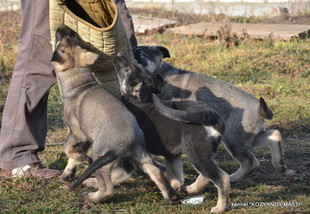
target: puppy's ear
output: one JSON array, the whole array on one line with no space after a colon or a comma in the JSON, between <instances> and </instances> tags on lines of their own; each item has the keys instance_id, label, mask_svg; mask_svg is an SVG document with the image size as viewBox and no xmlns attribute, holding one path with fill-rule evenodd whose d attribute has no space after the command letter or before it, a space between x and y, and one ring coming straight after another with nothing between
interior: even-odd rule
<instances>
[{"instance_id":1,"label":"puppy's ear","mask_svg":"<svg viewBox=\"0 0 310 214\"><path fill-rule=\"evenodd\" d=\"M147 103L151 101L151 93L152 95L151 91L147 90L143 90L141 91L139 97L140 95L140 101L143 103Z\"/></svg>"},{"instance_id":2,"label":"puppy's ear","mask_svg":"<svg viewBox=\"0 0 310 214\"><path fill-rule=\"evenodd\" d=\"M162 46L156 46L157 49L160 50L163 56L163 58L170 58L171 57L169 52L168 49Z\"/></svg>"},{"instance_id":3,"label":"puppy's ear","mask_svg":"<svg viewBox=\"0 0 310 214\"><path fill-rule=\"evenodd\" d=\"M90 65L94 64L97 59L98 59L99 55L91 52L86 52L86 54L87 64Z\"/></svg>"},{"instance_id":4,"label":"puppy's ear","mask_svg":"<svg viewBox=\"0 0 310 214\"><path fill-rule=\"evenodd\" d=\"M157 90L161 91L163 86L164 86L164 81L163 77L159 74L153 74L153 75L152 77Z\"/></svg>"},{"instance_id":5,"label":"puppy's ear","mask_svg":"<svg viewBox=\"0 0 310 214\"><path fill-rule=\"evenodd\" d=\"M273 113L271 109L270 109L265 101L262 97L260 97L260 101L259 110L260 115L267 119L270 119L270 121L273 117Z\"/></svg>"},{"instance_id":6,"label":"puppy's ear","mask_svg":"<svg viewBox=\"0 0 310 214\"><path fill-rule=\"evenodd\" d=\"M95 63L96 60L98 59L99 55L85 50L83 50L81 55L80 56L80 66L85 67L86 67Z\"/></svg>"},{"instance_id":7,"label":"puppy's ear","mask_svg":"<svg viewBox=\"0 0 310 214\"><path fill-rule=\"evenodd\" d=\"M61 64L62 62L63 64L63 59L62 58L58 52L59 51L54 51L51 61L52 62L56 62Z\"/></svg>"},{"instance_id":8,"label":"puppy's ear","mask_svg":"<svg viewBox=\"0 0 310 214\"><path fill-rule=\"evenodd\" d=\"M152 77L156 85L157 84L162 84L164 82L163 78L161 74L155 73L157 74L153 74Z\"/></svg>"}]
</instances>

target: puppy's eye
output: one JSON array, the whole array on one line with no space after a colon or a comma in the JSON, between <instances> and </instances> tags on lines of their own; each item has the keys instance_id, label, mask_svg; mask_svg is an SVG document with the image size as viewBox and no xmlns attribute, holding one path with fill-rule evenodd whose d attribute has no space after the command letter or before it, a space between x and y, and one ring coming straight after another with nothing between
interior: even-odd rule
<instances>
[{"instance_id":1,"label":"puppy's eye","mask_svg":"<svg viewBox=\"0 0 310 214\"><path fill-rule=\"evenodd\" d=\"M138 52L138 56L140 57L144 57L144 53L140 50Z\"/></svg>"}]
</instances>

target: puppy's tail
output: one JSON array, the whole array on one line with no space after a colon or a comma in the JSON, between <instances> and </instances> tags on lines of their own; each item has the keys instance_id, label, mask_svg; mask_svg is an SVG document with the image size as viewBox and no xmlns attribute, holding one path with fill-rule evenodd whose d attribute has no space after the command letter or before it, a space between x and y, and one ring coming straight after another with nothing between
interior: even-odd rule
<instances>
[{"instance_id":1,"label":"puppy's tail","mask_svg":"<svg viewBox=\"0 0 310 214\"><path fill-rule=\"evenodd\" d=\"M109 151L102 156L101 156L88 167L83 173L75 182L70 188L70 190L74 190L76 188L93 173L98 169L105 165L110 163L116 160L117 159L117 155L113 151Z\"/></svg>"},{"instance_id":2,"label":"puppy's tail","mask_svg":"<svg viewBox=\"0 0 310 214\"><path fill-rule=\"evenodd\" d=\"M155 94L153 94L153 101L155 106L159 113L168 118L177 121L185 123L190 123L202 125L206 126L210 126L217 130L221 135L224 133L225 129L225 125L223 120L219 114L215 111L210 109L204 109L200 111L197 111L191 112L175 109L165 106Z\"/></svg>"}]
</instances>

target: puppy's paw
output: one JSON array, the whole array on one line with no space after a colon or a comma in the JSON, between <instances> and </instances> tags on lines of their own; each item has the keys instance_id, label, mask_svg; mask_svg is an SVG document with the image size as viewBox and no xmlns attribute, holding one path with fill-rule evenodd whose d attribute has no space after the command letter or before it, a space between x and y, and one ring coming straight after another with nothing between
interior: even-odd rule
<instances>
[{"instance_id":1,"label":"puppy's paw","mask_svg":"<svg viewBox=\"0 0 310 214\"><path fill-rule=\"evenodd\" d=\"M95 202L93 203L98 203L101 201L97 199L99 198L97 197L96 196L96 192L84 192L81 194L84 199L88 201Z\"/></svg>"},{"instance_id":2,"label":"puppy's paw","mask_svg":"<svg viewBox=\"0 0 310 214\"><path fill-rule=\"evenodd\" d=\"M61 174L60 179L67 181L69 181L73 180L75 173L75 171L65 171Z\"/></svg>"},{"instance_id":3,"label":"puppy's paw","mask_svg":"<svg viewBox=\"0 0 310 214\"><path fill-rule=\"evenodd\" d=\"M106 192L103 194L102 192L98 191L96 192L83 192L82 195L84 198L85 199L92 202L96 203L100 203L104 202L113 196L113 193L110 193Z\"/></svg>"},{"instance_id":4,"label":"puppy's paw","mask_svg":"<svg viewBox=\"0 0 310 214\"><path fill-rule=\"evenodd\" d=\"M283 164L280 169L282 173L286 173L284 174L290 173L290 170L292 169L288 169L286 165Z\"/></svg>"},{"instance_id":5,"label":"puppy's paw","mask_svg":"<svg viewBox=\"0 0 310 214\"><path fill-rule=\"evenodd\" d=\"M87 187L98 188L99 188L97 179L95 178L90 178L86 179L84 182L83 180L83 184L87 186Z\"/></svg>"},{"instance_id":6,"label":"puppy's paw","mask_svg":"<svg viewBox=\"0 0 310 214\"><path fill-rule=\"evenodd\" d=\"M190 196L195 196L201 194L202 192L201 190L197 190L195 186L194 188L193 185L188 185L190 186L186 186L182 187L182 191L185 192Z\"/></svg>"},{"instance_id":7,"label":"puppy's paw","mask_svg":"<svg viewBox=\"0 0 310 214\"><path fill-rule=\"evenodd\" d=\"M172 197L171 196L169 201L171 205L176 205L181 203L181 196L178 194L174 194Z\"/></svg>"},{"instance_id":8,"label":"puppy's paw","mask_svg":"<svg viewBox=\"0 0 310 214\"><path fill-rule=\"evenodd\" d=\"M91 193L93 192L84 192L81 194L84 199L89 201L93 201L91 199Z\"/></svg>"},{"instance_id":9,"label":"puppy's paw","mask_svg":"<svg viewBox=\"0 0 310 214\"><path fill-rule=\"evenodd\" d=\"M180 190L181 192L182 185L183 184L179 181L175 179L171 179L173 180L170 180L170 184L172 187L174 189L179 192Z\"/></svg>"},{"instance_id":10,"label":"puppy's paw","mask_svg":"<svg viewBox=\"0 0 310 214\"><path fill-rule=\"evenodd\" d=\"M91 165L89 164L92 164L93 160L92 157L91 157L87 155L85 155L84 158L83 162L84 160L87 164Z\"/></svg>"},{"instance_id":11,"label":"puppy's paw","mask_svg":"<svg viewBox=\"0 0 310 214\"><path fill-rule=\"evenodd\" d=\"M225 207L223 208L224 207L215 206L217 207L213 207L210 212L213 213L220 213L225 211Z\"/></svg>"}]
</instances>

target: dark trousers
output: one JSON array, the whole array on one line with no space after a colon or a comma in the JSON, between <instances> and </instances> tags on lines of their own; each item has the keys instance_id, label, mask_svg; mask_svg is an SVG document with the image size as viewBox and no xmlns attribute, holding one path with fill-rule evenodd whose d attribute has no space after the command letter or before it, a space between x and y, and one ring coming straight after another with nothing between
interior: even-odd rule
<instances>
[{"instance_id":1,"label":"dark trousers","mask_svg":"<svg viewBox=\"0 0 310 214\"><path fill-rule=\"evenodd\" d=\"M19 50L3 113L0 137L0 168L11 169L40 161L37 152L44 150L47 131L47 104L49 89L57 81L53 73L54 68L51 62L52 54L52 48L50 42L51 38L49 24L49 0L21 0L22 18L22 26L20 36L20 43ZM131 40L133 46L137 46L132 23L131 17L123 0L116 0L117 5L124 23L128 36Z\"/></svg>"}]
</instances>

